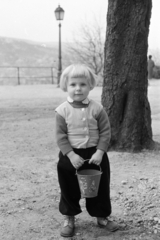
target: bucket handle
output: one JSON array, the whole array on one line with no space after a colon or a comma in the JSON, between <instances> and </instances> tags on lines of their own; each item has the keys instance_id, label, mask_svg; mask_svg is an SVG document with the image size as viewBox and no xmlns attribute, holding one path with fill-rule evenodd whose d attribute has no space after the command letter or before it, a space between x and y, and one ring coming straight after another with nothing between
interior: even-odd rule
<instances>
[{"instance_id":1,"label":"bucket handle","mask_svg":"<svg viewBox=\"0 0 160 240\"><path fill-rule=\"evenodd\" d=\"M82 158L84 162L91 160L89 159L84 159ZM100 169L100 170L102 174L102 170L100 165L98 166ZM79 169L76 169L76 173L77 175L77 170Z\"/></svg>"}]
</instances>

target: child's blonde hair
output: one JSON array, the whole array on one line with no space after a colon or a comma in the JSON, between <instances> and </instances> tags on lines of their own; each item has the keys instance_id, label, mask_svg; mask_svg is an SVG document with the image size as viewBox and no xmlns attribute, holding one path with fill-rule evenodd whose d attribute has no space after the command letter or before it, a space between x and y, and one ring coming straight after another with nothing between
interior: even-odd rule
<instances>
[{"instance_id":1,"label":"child's blonde hair","mask_svg":"<svg viewBox=\"0 0 160 240\"><path fill-rule=\"evenodd\" d=\"M96 76L92 71L90 68L83 64L73 64L69 66L63 71L63 72L60 79L60 88L64 91L66 92L67 90L67 86L69 78L76 78L81 77L86 79L87 80L91 90L95 87L96 83Z\"/></svg>"}]
</instances>

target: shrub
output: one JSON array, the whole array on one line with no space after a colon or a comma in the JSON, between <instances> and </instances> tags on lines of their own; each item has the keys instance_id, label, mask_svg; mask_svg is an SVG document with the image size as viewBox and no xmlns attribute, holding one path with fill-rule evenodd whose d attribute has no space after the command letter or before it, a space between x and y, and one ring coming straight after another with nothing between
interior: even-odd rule
<instances>
[{"instance_id":1,"label":"shrub","mask_svg":"<svg viewBox=\"0 0 160 240\"><path fill-rule=\"evenodd\" d=\"M155 66L153 69L153 78L158 79L160 79L160 66Z\"/></svg>"}]
</instances>

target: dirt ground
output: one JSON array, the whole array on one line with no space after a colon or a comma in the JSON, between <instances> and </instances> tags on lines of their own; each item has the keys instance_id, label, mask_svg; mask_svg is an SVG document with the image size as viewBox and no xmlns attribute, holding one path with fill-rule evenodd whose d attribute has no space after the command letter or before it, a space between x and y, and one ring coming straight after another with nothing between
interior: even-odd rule
<instances>
[{"instance_id":1,"label":"dirt ground","mask_svg":"<svg viewBox=\"0 0 160 240\"><path fill-rule=\"evenodd\" d=\"M54 108L65 99L66 95L58 87L51 85L31 85L29 86L0 86L0 195L0 240L53 240L62 239L59 234L60 227L63 219L58 210L59 192L56 169L57 161L58 149L55 143L54 122ZM111 199L113 212L111 218L117 221L120 226L119 232L111 233L104 229L100 229L96 224L96 219L89 216L85 209L85 203L84 199L80 200L83 212L76 217L76 227L75 236L70 239L77 240L140 240L156 240L160 239L160 151L149 151L145 150L140 153L108 152L111 168ZM148 89L149 100L151 105L153 137L156 141L160 142L160 80L152 80ZM91 96L95 99L100 101L101 91L101 87L98 87L91 92Z\"/></svg>"}]
</instances>

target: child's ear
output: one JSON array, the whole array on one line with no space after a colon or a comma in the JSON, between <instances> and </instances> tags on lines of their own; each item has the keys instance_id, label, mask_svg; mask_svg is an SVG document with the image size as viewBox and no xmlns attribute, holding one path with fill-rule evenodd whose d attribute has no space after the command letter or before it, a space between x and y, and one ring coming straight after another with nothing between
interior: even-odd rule
<instances>
[{"instance_id":1,"label":"child's ear","mask_svg":"<svg viewBox=\"0 0 160 240\"><path fill-rule=\"evenodd\" d=\"M90 73L91 89L91 90L96 86L97 82L97 76L91 71L89 71Z\"/></svg>"}]
</instances>

